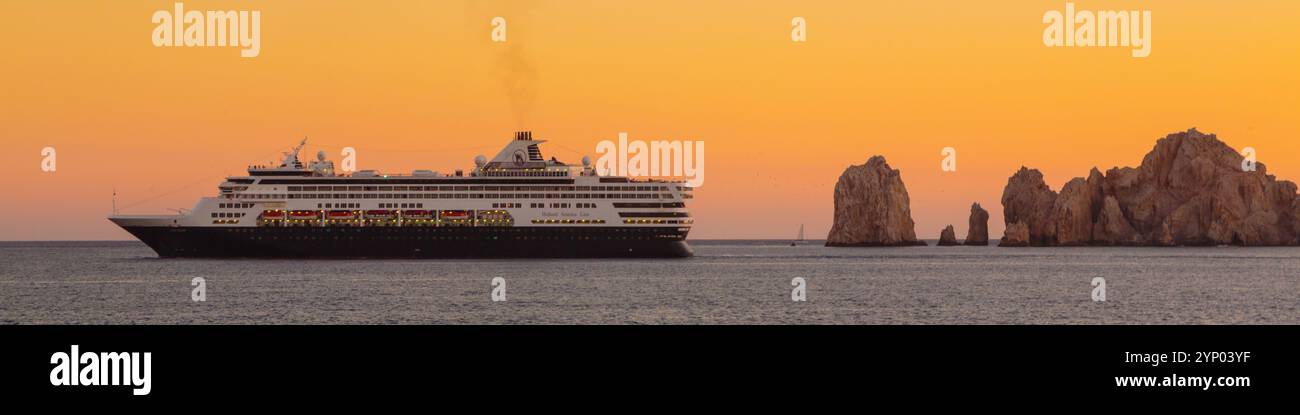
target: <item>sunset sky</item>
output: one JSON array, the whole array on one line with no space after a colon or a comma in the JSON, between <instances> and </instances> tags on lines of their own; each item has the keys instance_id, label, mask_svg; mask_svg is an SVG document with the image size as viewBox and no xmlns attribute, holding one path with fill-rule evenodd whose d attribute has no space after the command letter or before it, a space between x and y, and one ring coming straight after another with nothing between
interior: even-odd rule
<instances>
[{"instance_id":1,"label":"sunset sky","mask_svg":"<svg viewBox=\"0 0 1300 415\"><path fill-rule=\"evenodd\" d=\"M1048 48L1043 43L1043 13L1065 8L1065 1L269 1L184 1L187 10L261 10L261 56L242 59L236 47L174 48L153 46L151 14L173 8L173 1L7 1L0 3L0 109L1 167L0 240L131 239L107 220L114 188L124 213L166 213L216 193L219 181L255 163L266 164L306 135L309 155L324 149L335 160L345 145L357 148L359 168L399 173L472 167L475 155L492 155L521 128L549 141L542 151L573 163L622 131L640 140L703 140L706 144L706 181L691 206L696 221L691 239L792 238L803 223L809 238L823 239L832 221L832 188L843 169L879 153L903 173L919 237L933 238L949 223L964 237L969 205L978 201L991 212L991 237L1002 235L1001 189L1020 165L1041 169L1053 190L1092 167L1136 165L1159 137L1193 127L1215 134L1234 148L1253 146L1272 174L1292 181L1300 175L1300 1L1076 1L1077 10L1151 10L1153 39L1150 57L1133 58L1129 48ZM497 15L507 20L508 42L492 43L490 21ZM57 172L41 172L42 147L57 148ZM958 171L940 171L943 147L958 150ZM807 43L791 42L793 17L807 19Z\"/></svg>"}]
</instances>

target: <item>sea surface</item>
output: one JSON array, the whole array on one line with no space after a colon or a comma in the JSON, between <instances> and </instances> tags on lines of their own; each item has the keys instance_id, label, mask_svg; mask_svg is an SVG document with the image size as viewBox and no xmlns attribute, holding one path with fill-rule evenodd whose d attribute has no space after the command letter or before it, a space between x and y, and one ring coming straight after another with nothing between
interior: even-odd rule
<instances>
[{"instance_id":1,"label":"sea surface","mask_svg":"<svg viewBox=\"0 0 1300 415\"><path fill-rule=\"evenodd\" d=\"M0 242L0 324L1300 324L1300 248L1017 248L971 247L827 248L814 241L794 247L787 241L691 241L697 256L688 259L570 260L255 260L161 259L139 242ZM806 280L806 302L791 302L792 278ZM505 302L492 302L492 278L505 278ZM1106 302L1093 302L1093 277L1105 278ZM192 301L193 278L204 278L206 301Z\"/></svg>"}]
</instances>

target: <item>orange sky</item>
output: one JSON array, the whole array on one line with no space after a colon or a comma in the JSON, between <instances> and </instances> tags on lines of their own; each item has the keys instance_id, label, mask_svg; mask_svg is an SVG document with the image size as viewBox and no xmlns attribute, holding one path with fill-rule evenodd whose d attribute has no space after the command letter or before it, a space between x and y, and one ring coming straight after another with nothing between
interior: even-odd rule
<instances>
[{"instance_id":1,"label":"orange sky","mask_svg":"<svg viewBox=\"0 0 1300 415\"><path fill-rule=\"evenodd\" d=\"M904 173L919 237L934 237L949 222L964 236L969 204L977 200L990 210L993 238L1003 229L999 199L1006 180L1021 164L1041 169L1054 189L1093 166L1136 165L1160 136L1192 127L1217 134L1232 147L1254 146L1273 174L1300 180L1300 24L1300 1L1078 1L1078 10L1147 8L1154 15L1152 56L1134 59L1127 48L1049 48L1042 45L1043 12L1063 9L1065 1L835 1L373 1L185 1L188 10L261 10L261 56L242 59L235 48L156 48L150 41L152 12L172 8L172 1L52 2L20 0L0 3L0 124L3 201L0 205L0 240L129 239L106 220L114 187L125 213L164 213L213 194L223 175L238 174L249 163L264 163L305 135L337 159L341 146L357 147L359 167L398 172L468 168L477 154L493 155L515 129L527 128L550 141L549 153L572 163L623 130L634 139L705 140L707 179L692 207L697 220L692 238L790 238L805 223L809 237L823 238L832 220L832 189L842 169L880 153ZM790 20L797 15L808 20L808 42L790 41ZM508 43L489 41L493 16L507 18ZM958 149L958 172L940 172L941 148ZM41 148L58 149L57 173L41 172Z\"/></svg>"}]
</instances>

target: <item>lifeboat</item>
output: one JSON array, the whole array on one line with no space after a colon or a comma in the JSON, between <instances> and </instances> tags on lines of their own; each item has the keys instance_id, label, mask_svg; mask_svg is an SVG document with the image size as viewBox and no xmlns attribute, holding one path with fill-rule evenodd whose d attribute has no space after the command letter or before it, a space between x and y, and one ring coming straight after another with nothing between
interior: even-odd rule
<instances>
[{"instance_id":1,"label":"lifeboat","mask_svg":"<svg viewBox=\"0 0 1300 415\"><path fill-rule=\"evenodd\" d=\"M363 213L367 219L394 219L394 212L389 210L367 210Z\"/></svg>"},{"instance_id":2,"label":"lifeboat","mask_svg":"<svg viewBox=\"0 0 1300 415\"><path fill-rule=\"evenodd\" d=\"M406 210L401 212L404 219L417 220L423 220L432 219L432 213L427 210Z\"/></svg>"},{"instance_id":3,"label":"lifeboat","mask_svg":"<svg viewBox=\"0 0 1300 415\"><path fill-rule=\"evenodd\" d=\"M469 219L469 211L458 211L441 211L439 215L441 219Z\"/></svg>"},{"instance_id":4,"label":"lifeboat","mask_svg":"<svg viewBox=\"0 0 1300 415\"><path fill-rule=\"evenodd\" d=\"M261 213L261 218L267 220L281 220L285 218L285 212L277 210L268 210Z\"/></svg>"},{"instance_id":5,"label":"lifeboat","mask_svg":"<svg viewBox=\"0 0 1300 415\"><path fill-rule=\"evenodd\" d=\"M290 219L299 220L315 220L319 219L319 213L315 211L293 211L289 213Z\"/></svg>"},{"instance_id":6,"label":"lifeboat","mask_svg":"<svg viewBox=\"0 0 1300 415\"><path fill-rule=\"evenodd\" d=\"M332 210L327 213L327 218L333 220L341 220L356 219L358 215L356 211L342 210Z\"/></svg>"}]
</instances>

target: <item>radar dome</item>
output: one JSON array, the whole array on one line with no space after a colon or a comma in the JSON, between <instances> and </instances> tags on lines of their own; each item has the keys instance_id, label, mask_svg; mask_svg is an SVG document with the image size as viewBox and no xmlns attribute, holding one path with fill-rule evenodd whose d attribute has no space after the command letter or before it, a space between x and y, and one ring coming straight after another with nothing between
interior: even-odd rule
<instances>
[{"instance_id":1,"label":"radar dome","mask_svg":"<svg viewBox=\"0 0 1300 415\"><path fill-rule=\"evenodd\" d=\"M590 167L591 163L590 156L584 156L581 160L583 166L586 167Z\"/></svg>"},{"instance_id":2,"label":"radar dome","mask_svg":"<svg viewBox=\"0 0 1300 415\"><path fill-rule=\"evenodd\" d=\"M478 155L474 160L476 166L481 168L485 165L487 161L485 156L483 155Z\"/></svg>"},{"instance_id":3,"label":"radar dome","mask_svg":"<svg viewBox=\"0 0 1300 415\"><path fill-rule=\"evenodd\" d=\"M317 159L320 161L325 161L326 159L326 152L323 150L317 152Z\"/></svg>"}]
</instances>

